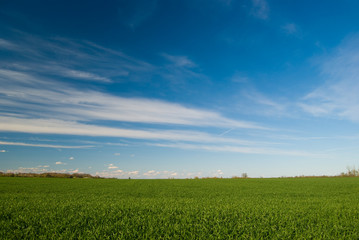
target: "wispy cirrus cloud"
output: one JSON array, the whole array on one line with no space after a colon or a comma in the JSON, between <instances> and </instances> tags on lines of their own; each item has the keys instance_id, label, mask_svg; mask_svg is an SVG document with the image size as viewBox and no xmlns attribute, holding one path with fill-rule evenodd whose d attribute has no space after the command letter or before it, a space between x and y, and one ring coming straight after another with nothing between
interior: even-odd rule
<instances>
[{"instance_id":1,"label":"wispy cirrus cloud","mask_svg":"<svg viewBox=\"0 0 359 240\"><path fill-rule=\"evenodd\" d=\"M18 132L29 133L50 134L71 135L86 136L99 136L114 137L134 139L151 140L183 141L198 142L231 142L239 144L252 144L248 141L237 139L226 138L198 131L174 130L150 129L142 130L110 127L79 123L75 121L66 121L54 119L24 119L8 117L0 117L0 131L7 132Z\"/></svg>"},{"instance_id":2,"label":"wispy cirrus cloud","mask_svg":"<svg viewBox=\"0 0 359 240\"><path fill-rule=\"evenodd\" d=\"M21 32L18 34L25 39L21 44L16 40L4 40L0 43L2 48L14 55L19 54L24 58L10 58L6 60L0 60L3 64L0 70L0 131L39 134L49 134L74 136L111 137L151 141L174 142L211 143L230 143L240 145L252 145L256 143L238 138L228 138L227 136L209 133L211 130L221 128L239 129L269 130L268 128L257 123L228 118L216 111L194 107L162 100L142 97L123 97L101 91L94 87L74 84L77 80L85 80L89 83L104 84L111 84L120 76L148 74L149 72L168 80L180 81L184 79L206 79L205 75L201 74L198 66L189 57L161 54L166 61L164 65L158 66L133 58L121 52L86 41L78 41L61 38L44 39ZM28 143L9 141L2 144L22 146L57 148L87 148L93 146L67 146L59 144ZM105 121L111 121L111 125L107 125Z\"/></svg>"},{"instance_id":3,"label":"wispy cirrus cloud","mask_svg":"<svg viewBox=\"0 0 359 240\"><path fill-rule=\"evenodd\" d=\"M317 59L318 65L322 73L322 76L326 78L326 82L305 96L299 104L303 111L307 112L315 116L321 116L344 119L350 120L355 122L359 122L359 77L359 48L357 43L359 40L359 35L356 34L343 41L333 52L326 56Z\"/></svg>"},{"instance_id":4,"label":"wispy cirrus cloud","mask_svg":"<svg viewBox=\"0 0 359 240\"><path fill-rule=\"evenodd\" d=\"M126 79L131 74L136 74L137 78L154 70L154 66L146 62L135 59L119 51L109 49L87 41L73 40L62 38L42 38L24 32L16 31L12 40L0 39L0 48L11 53L7 58L0 61L7 70L13 70L27 74L31 74L43 77L59 77L67 79L95 82L108 84L109 83ZM21 56L21 59L13 58L13 56Z\"/></svg>"},{"instance_id":5,"label":"wispy cirrus cloud","mask_svg":"<svg viewBox=\"0 0 359 240\"><path fill-rule=\"evenodd\" d=\"M4 39L1 39L0 37L0 49L13 50L15 50L17 47L17 45L16 45L11 42Z\"/></svg>"},{"instance_id":6,"label":"wispy cirrus cloud","mask_svg":"<svg viewBox=\"0 0 359 240\"><path fill-rule=\"evenodd\" d=\"M253 88L247 88L241 92L241 96L242 96L247 99L251 102L251 106L253 103L254 105L263 106L262 108L260 107L255 108L258 109L255 111L259 112L264 115L265 114L269 115L272 114L278 115L283 114L285 113L287 108L287 104L281 103L283 102L276 101L265 95Z\"/></svg>"},{"instance_id":7,"label":"wispy cirrus cloud","mask_svg":"<svg viewBox=\"0 0 359 240\"><path fill-rule=\"evenodd\" d=\"M18 72L11 70L0 70L0 82L4 83L0 91L3 96L0 100L0 109L11 114L19 114L44 118L56 116L58 119L69 120L87 121L96 120L107 120L159 124L173 124L197 126L208 126L225 127L229 126L243 128L264 129L264 127L254 123L229 119L222 116L218 113L211 111L199 109L183 106L179 104L153 99L139 98L127 98L115 96L97 91L85 90L80 90L70 87L66 84L46 78L37 78L31 74ZM14 112L15 108L19 112Z\"/></svg>"},{"instance_id":8,"label":"wispy cirrus cloud","mask_svg":"<svg viewBox=\"0 0 359 240\"><path fill-rule=\"evenodd\" d=\"M284 116L289 117L294 117L291 114L291 110L293 109L293 105L295 105L284 96L272 96L268 94L265 94L252 85L250 82L241 82L242 85L238 95L236 96L237 108L249 114L261 115L262 116L280 117Z\"/></svg>"},{"instance_id":9,"label":"wispy cirrus cloud","mask_svg":"<svg viewBox=\"0 0 359 240\"><path fill-rule=\"evenodd\" d=\"M163 58L168 61L160 69L158 73L163 78L171 81L171 83L177 86L180 85L185 85L186 81L200 80L206 82L210 81L206 75L202 74L199 68L196 63L195 63L187 56L171 55L167 53L162 53Z\"/></svg>"},{"instance_id":10,"label":"wispy cirrus cloud","mask_svg":"<svg viewBox=\"0 0 359 240\"><path fill-rule=\"evenodd\" d=\"M232 152L246 154L270 155L298 156L307 157L321 157L323 158L328 156L321 153L314 153L306 151L302 151L294 149L293 150L289 149L271 148L265 148L256 146L252 147L248 147L231 145L208 145L198 144L178 143L162 144L154 143L149 145L153 146L169 148L176 148L190 150L200 150L216 152Z\"/></svg>"},{"instance_id":11,"label":"wispy cirrus cloud","mask_svg":"<svg viewBox=\"0 0 359 240\"><path fill-rule=\"evenodd\" d=\"M182 67L187 67L189 68L196 67L196 64L192 61L186 56L178 56L170 55L166 53L163 53L162 56L166 59L173 63L175 66Z\"/></svg>"}]
</instances>

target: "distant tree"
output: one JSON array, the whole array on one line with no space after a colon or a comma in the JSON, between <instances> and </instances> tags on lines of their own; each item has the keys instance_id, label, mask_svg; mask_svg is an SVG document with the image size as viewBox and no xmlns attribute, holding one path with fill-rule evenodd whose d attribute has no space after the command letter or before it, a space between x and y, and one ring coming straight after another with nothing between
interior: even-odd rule
<instances>
[{"instance_id":1,"label":"distant tree","mask_svg":"<svg viewBox=\"0 0 359 240\"><path fill-rule=\"evenodd\" d=\"M354 168L356 167L354 166L352 167L348 166L347 169L347 173L344 175L348 176L352 176L351 177L355 176L359 176L359 168L358 170Z\"/></svg>"},{"instance_id":2,"label":"distant tree","mask_svg":"<svg viewBox=\"0 0 359 240\"><path fill-rule=\"evenodd\" d=\"M248 174L246 173L242 173L241 177L244 178L248 178Z\"/></svg>"}]
</instances>

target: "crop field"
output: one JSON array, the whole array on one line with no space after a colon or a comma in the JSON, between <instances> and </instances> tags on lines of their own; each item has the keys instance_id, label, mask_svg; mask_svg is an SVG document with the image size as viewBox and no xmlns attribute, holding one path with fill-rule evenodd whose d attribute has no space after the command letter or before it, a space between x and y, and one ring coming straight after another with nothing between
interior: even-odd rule
<instances>
[{"instance_id":1,"label":"crop field","mask_svg":"<svg viewBox=\"0 0 359 240\"><path fill-rule=\"evenodd\" d=\"M260 179L205 179L183 180L142 180L88 179L28 178L11 178L1 177L0 182L0 239L359 239L359 178L304 178Z\"/></svg>"}]
</instances>

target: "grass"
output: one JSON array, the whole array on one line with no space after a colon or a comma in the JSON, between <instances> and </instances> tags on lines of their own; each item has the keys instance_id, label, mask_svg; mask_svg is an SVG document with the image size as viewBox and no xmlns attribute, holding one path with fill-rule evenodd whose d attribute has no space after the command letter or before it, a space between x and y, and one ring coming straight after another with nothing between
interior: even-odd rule
<instances>
[{"instance_id":1,"label":"grass","mask_svg":"<svg viewBox=\"0 0 359 240\"><path fill-rule=\"evenodd\" d=\"M0 178L0 239L239 239L359 239L359 178L299 178L277 179L210 179L188 180L137 180L89 179L27 178Z\"/></svg>"}]
</instances>

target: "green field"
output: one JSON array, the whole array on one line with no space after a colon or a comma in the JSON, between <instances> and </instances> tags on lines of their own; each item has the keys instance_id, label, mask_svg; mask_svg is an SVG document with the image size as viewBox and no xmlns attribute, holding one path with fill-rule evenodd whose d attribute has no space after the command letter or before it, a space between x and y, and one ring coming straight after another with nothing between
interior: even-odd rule
<instances>
[{"instance_id":1,"label":"green field","mask_svg":"<svg viewBox=\"0 0 359 240\"><path fill-rule=\"evenodd\" d=\"M91 179L21 178L10 178L2 177L0 181L0 239L359 239L359 178L304 178L270 179L209 179L187 180L137 180Z\"/></svg>"}]
</instances>

